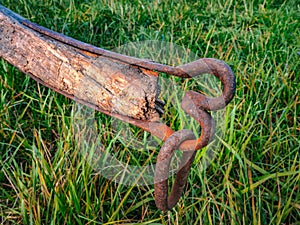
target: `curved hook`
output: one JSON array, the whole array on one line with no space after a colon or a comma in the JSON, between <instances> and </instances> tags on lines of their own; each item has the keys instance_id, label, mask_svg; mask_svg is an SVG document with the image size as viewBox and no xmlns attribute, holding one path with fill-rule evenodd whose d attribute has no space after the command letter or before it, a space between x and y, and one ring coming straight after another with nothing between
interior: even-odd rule
<instances>
[{"instance_id":1,"label":"curved hook","mask_svg":"<svg viewBox=\"0 0 300 225\"><path fill-rule=\"evenodd\" d=\"M234 75L230 67L220 60L209 58L204 58L178 67L174 67L115 53L87 44L37 25L17 15L6 9L1 9L24 25L42 34L84 51L98 55L102 55L108 58L136 67L165 73L183 78L189 78L206 73L212 74L218 78L223 85L223 91L220 97L211 98L194 91L188 91L185 95L181 103L182 109L196 120L201 125L201 136L196 140L192 132L187 130L175 131L163 123L150 121L144 121L135 119L108 111L92 104L79 99L76 100L101 112L137 126L164 140L165 142L158 156L155 178L155 197L158 207L163 210L167 210L173 207L180 197L195 155L195 151L209 144L214 135L215 129L215 122L207 111L214 111L225 107L233 99L236 84ZM176 148L188 151L184 151L180 169L171 192L170 197L168 197L168 186L167 179L171 157ZM73 95L56 90L70 98L74 98Z\"/></svg>"},{"instance_id":2,"label":"curved hook","mask_svg":"<svg viewBox=\"0 0 300 225\"><path fill-rule=\"evenodd\" d=\"M212 117L207 111L214 111L225 107L233 98L235 91L235 77L229 66L228 66L222 61L214 59L201 59L179 67L192 77L197 75L207 73L212 74L218 78L223 84L223 91L221 96L213 98L205 96L195 91L188 91L183 98L181 105L182 109L197 121L201 127L201 136L196 140L192 132L188 130L181 130L169 135L158 154L154 180L155 192L154 190L156 206L165 212L175 206L181 195L190 169L195 156L196 151L206 146L212 141L215 131L215 123ZM168 196L168 181L169 167L172 156L176 148L184 150L179 172L177 173L176 178L169 197Z\"/></svg>"},{"instance_id":3,"label":"curved hook","mask_svg":"<svg viewBox=\"0 0 300 225\"><path fill-rule=\"evenodd\" d=\"M170 162L174 152L183 141L191 139L195 139L194 134L189 130L180 130L172 134L163 145L159 152L155 169L154 186L155 187L154 192L156 205L160 210L166 211L174 207L178 201L183 191L184 186L186 182L188 175L195 156L196 151L187 151L183 152L183 155L175 181L171 192L168 197L168 182L169 170Z\"/></svg>"},{"instance_id":4,"label":"curved hook","mask_svg":"<svg viewBox=\"0 0 300 225\"><path fill-rule=\"evenodd\" d=\"M192 117L200 124L201 128L201 136L196 140L192 140L186 141L180 145L180 150L188 150L193 149L197 150L204 147L209 144L212 140L215 132L215 123L211 116L207 111L213 111L224 108L232 99L235 93L236 84L235 81L235 77L231 69L227 64L220 60L209 58L204 58L184 65L179 67L192 77L203 74L208 73L213 75L219 79L223 85L223 90L221 95L217 97L209 97L194 91L188 91L183 98L181 105L182 109Z\"/></svg>"},{"instance_id":5,"label":"curved hook","mask_svg":"<svg viewBox=\"0 0 300 225\"><path fill-rule=\"evenodd\" d=\"M212 141L215 131L215 123L208 111L214 111L225 107L233 98L235 91L235 77L229 66L222 61L216 59L204 58L181 66L177 69L184 70L191 77L207 73L214 75L220 80L223 85L223 91L221 95L217 97L208 97L197 92L191 91L186 92L182 100L181 105L182 109L197 121L201 128L201 136L196 140L185 140L179 147L180 150L197 150L206 146ZM137 126L149 132L153 135L165 141L172 135L175 131L166 125L160 122L142 121L129 118L125 118L119 115L113 115L122 120Z\"/></svg>"},{"instance_id":6,"label":"curved hook","mask_svg":"<svg viewBox=\"0 0 300 225\"><path fill-rule=\"evenodd\" d=\"M223 86L223 91L221 96L215 97L208 97L194 91L188 91L187 93L196 105L198 107L205 110L213 111L221 109L225 107L232 99L235 93L236 85L235 78L234 74L231 69L227 64L220 60L212 58L203 58L184 65L177 67L183 70L191 76L189 77L194 77L198 75L205 74L211 74L218 78L221 82Z\"/></svg>"}]
</instances>

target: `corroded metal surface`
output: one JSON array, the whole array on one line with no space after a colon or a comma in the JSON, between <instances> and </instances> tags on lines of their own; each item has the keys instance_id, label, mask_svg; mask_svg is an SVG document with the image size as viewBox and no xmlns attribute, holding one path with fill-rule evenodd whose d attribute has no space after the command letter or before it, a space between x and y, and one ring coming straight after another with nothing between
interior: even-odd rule
<instances>
[{"instance_id":1,"label":"corroded metal surface","mask_svg":"<svg viewBox=\"0 0 300 225\"><path fill-rule=\"evenodd\" d=\"M146 70L166 73L170 75L185 78L191 78L203 74L211 74L219 79L224 87L221 95L217 97L209 97L191 90L186 93L182 101L182 106L183 110L195 119L200 125L202 130L201 135L198 140L189 140L185 141L180 145L179 149L184 150L197 150L204 147L212 140L214 133L214 122L210 115L207 111L213 111L224 108L232 99L235 93L236 84L234 75L231 69L227 64L220 60L212 58L203 58L177 67L161 64L154 62L140 59L120 54L96 47L92 45L82 42L38 25L23 18L19 21L26 26L42 34L66 44L91 53L107 57L107 58L129 64L134 67L142 68ZM105 111L106 110L96 109L111 116L119 118L119 119L137 126L147 131L165 141L174 131L166 125L156 121L149 121L139 120Z\"/></svg>"},{"instance_id":2,"label":"corroded metal surface","mask_svg":"<svg viewBox=\"0 0 300 225\"><path fill-rule=\"evenodd\" d=\"M33 32L37 32L49 39L55 39L63 44L71 46L80 51L105 57L110 60L124 63L134 68L145 70L147 75L152 76L157 76L157 72L162 72L171 75L183 78L191 78L203 74L210 74L218 78L224 87L221 95L217 97L209 97L191 90L186 92L182 100L181 105L182 109L199 123L201 130L201 135L197 140L193 133L187 130L175 131L166 125L158 121L142 120L122 115L100 108L96 108L94 105L79 99L73 99L106 114L117 118L123 121L139 127L149 132L153 135L165 141L158 155L154 183L155 181L155 200L158 208L164 211L171 209L177 202L182 192L187 179L188 174L194 158L196 151L206 146L212 141L215 131L215 123L208 111L214 111L224 108L232 99L235 93L235 77L230 67L221 60L210 58L203 58L187 64L176 67L169 66L108 51L77 40L58 33L33 23L10 11L6 11L10 16L17 20ZM183 157L170 195L168 198L168 184L169 164L175 149L183 150ZM157 111L162 114L163 103L157 102L160 107ZM71 98L69 94L57 91Z\"/></svg>"},{"instance_id":3,"label":"corroded metal surface","mask_svg":"<svg viewBox=\"0 0 300 225\"><path fill-rule=\"evenodd\" d=\"M156 166L154 182L155 192L154 192L156 204L158 208L164 211L168 210L174 207L181 195L189 173L192 164L195 156L196 151L184 151L182 158L176 177L172 190L168 198L168 184L169 170L170 162L174 152L183 141L188 140L195 139L195 135L189 130L180 130L172 134L166 141L161 148L157 157L157 161Z\"/></svg>"}]
</instances>

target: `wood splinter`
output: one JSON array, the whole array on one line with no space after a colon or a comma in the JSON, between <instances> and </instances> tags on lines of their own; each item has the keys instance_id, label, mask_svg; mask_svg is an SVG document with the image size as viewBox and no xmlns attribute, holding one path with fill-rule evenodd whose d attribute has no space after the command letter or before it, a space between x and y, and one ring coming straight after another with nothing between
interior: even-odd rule
<instances>
[{"instance_id":1,"label":"wood splinter","mask_svg":"<svg viewBox=\"0 0 300 225\"><path fill-rule=\"evenodd\" d=\"M27 74L40 83L74 100L107 114L116 114L140 120L155 121L159 120L159 115L163 110L161 104L157 104L157 96L159 95L158 80L158 73L137 67L129 64L81 49L69 45L42 34L24 25L25 19L0 5L0 57L16 67L21 71Z\"/></svg>"}]
</instances>

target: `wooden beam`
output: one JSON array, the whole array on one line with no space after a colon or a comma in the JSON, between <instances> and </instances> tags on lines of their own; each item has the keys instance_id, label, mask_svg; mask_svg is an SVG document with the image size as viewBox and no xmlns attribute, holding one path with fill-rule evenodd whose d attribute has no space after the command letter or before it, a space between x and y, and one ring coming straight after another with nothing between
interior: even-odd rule
<instances>
[{"instance_id":1,"label":"wooden beam","mask_svg":"<svg viewBox=\"0 0 300 225\"><path fill-rule=\"evenodd\" d=\"M74 100L82 103L108 114L117 114L140 120L154 121L158 120L159 115L156 109L156 102L158 94L157 73L129 65L116 60L92 53L83 50L66 44L39 33L22 24L23 18L0 5L0 57L4 59L17 68L42 84Z\"/></svg>"}]
</instances>

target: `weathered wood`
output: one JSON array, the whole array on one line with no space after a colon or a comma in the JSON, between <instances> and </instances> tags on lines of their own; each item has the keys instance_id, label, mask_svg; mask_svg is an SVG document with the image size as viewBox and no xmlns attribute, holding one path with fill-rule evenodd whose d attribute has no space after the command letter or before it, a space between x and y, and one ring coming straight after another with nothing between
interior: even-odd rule
<instances>
[{"instance_id":1,"label":"weathered wood","mask_svg":"<svg viewBox=\"0 0 300 225\"><path fill-rule=\"evenodd\" d=\"M23 72L29 75L36 80L46 86L68 97L93 107L100 111L118 114L141 120L149 120L153 121L157 120L159 116L155 108L155 103L158 92L157 78L157 74L153 72L128 65L124 63L78 49L74 47L67 45L43 35L23 25L20 21L20 17L0 5L0 56Z\"/></svg>"}]
</instances>

